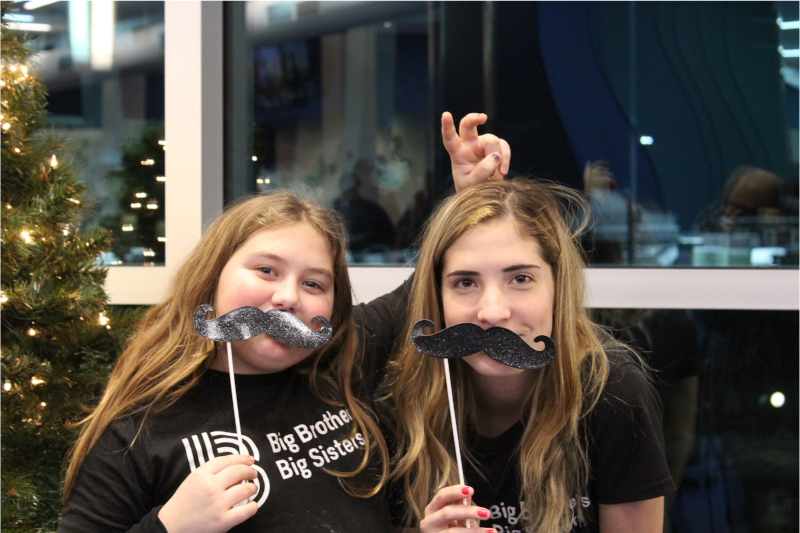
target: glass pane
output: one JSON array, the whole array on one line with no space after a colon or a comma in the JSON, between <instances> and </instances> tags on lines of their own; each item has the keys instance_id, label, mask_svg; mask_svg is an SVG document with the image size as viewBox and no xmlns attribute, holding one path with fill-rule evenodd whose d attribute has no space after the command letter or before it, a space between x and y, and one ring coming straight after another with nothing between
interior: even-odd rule
<instances>
[{"instance_id":1,"label":"glass pane","mask_svg":"<svg viewBox=\"0 0 800 533\"><path fill-rule=\"evenodd\" d=\"M594 311L597 321L612 328L615 335L638 349L654 371L654 384L662 400L667 459L679 493L669 502L672 533L697 533L715 531L765 533L797 531L798 527L798 348L798 316L796 311L759 311L600 309Z\"/></svg>"},{"instance_id":2,"label":"glass pane","mask_svg":"<svg viewBox=\"0 0 800 533\"><path fill-rule=\"evenodd\" d=\"M78 175L89 187L88 203L94 207L94 216L85 224L98 224L113 232L112 250L101 259L109 265L158 265L164 263L165 228L164 223L164 152L166 148L163 131L164 109L164 3L160 2L67 1L16 3L19 20L34 24L38 38L32 41L41 78L48 90L48 122L59 136L73 148Z\"/></svg>"},{"instance_id":3,"label":"glass pane","mask_svg":"<svg viewBox=\"0 0 800 533\"><path fill-rule=\"evenodd\" d=\"M516 162L514 168L558 179L586 192L594 212L594 228L587 240L595 265L706 267L757 267L798 264L797 135L797 4L761 2L543 2L494 4L495 64L497 134L509 139ZM780 10L785 22L777 22Z\"/></svg>"},{"instance_id":4,"label":"glass pane","mask_svg":"<svg viewBox=\"0 0 800 533\"><path fill-rule=\"evenodd\" d=\"M412 254L407 245L432 206L450 187L447 158L440 146L438 116L446 109L457 117L481 109L490 115L489 130L508 140L512 147L512 175L536 174L584 190L592 206L594 226L585 242L595 265L670 267L798 267L798 18L796 2L498 2L434 2L417 5L376 2L249 2L228 11L241 10L239 31L227 30L231 47L229 62L241 61L229 74L245 78L240 93L228 98L229 145L226 154L239 162L228 166L228 199L276 187L308 188L328 204L340 207L350 223L354 262L401 262ZM246 47L233 36L248 35Z\"/></svg>"},{"instance_id":5,"label":"glass pane","mask_svg":"<svg viewBox=\"0 0 800 533\"><path fill-rule=\"evenodd\" d=\"M287 188L303 191L342 213L349 233L351 263L404 263L411 257L410 245L428 213L428 179L431 167L430 147L438 135L430 126L428 55L428 10L425 3L271 2L247 2L241 14L246 24L248 62L232 73L234 87L246 68L253 76L243 81L247 89L240 88L248 104L232 113L246 113L253 118L246 143L253 147L249 154L226 149L228 156L250 164L229 172L228 196L231 200L244 194ZM239 9L236 5L227 5L228 11Z\"/></svg>"}]
</instances>

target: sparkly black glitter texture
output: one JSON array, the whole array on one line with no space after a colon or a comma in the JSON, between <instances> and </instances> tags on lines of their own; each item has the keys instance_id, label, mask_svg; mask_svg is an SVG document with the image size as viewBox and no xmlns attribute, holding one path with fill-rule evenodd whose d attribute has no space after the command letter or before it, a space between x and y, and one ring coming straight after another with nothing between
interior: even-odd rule
<instances>
[{"instance_id":1,"label":"sparkly black glitter texture","mask_svg":"<svg viewBox=\"0 0 800 533\"><path fill-rule=\"evenodd\" d=\"M211 340L226 342L230 342L248 339L256 336L263 332L282 344L305 349L316 349L322 347L332 338L332 326L324 317L318 316L312 319L311 323L322 323L321 329L316 331L310 329L299 319L289 312L275 309L264 312L255 307L247 306L235 309L218 318L205 320L206 313L215 311L211 305L203 304L194 312L194 326L199 334Z\"/></svg>"},{"instance_id":2,"label":"sparkly black glitter texture","mask_svg":"<svg viewBox=\"0 0 800 533\"><path fill-rule=\"evenodd\" d=\"M545 349L541 351L535 350L513 331L498 326L484 330L474 323L464 323L455 325L430 335L423 335L424 328L434 326L433 322L424 319L417 322L412 329L412 342L419 351L430 356L440 358L460 358L483 350L491 358L508 366L521 369L537 369L545 366L553 360L555 353L555 347L552 339L544 335L537 336L533 341L545 343Z\"/></svg>"}]
</instances>

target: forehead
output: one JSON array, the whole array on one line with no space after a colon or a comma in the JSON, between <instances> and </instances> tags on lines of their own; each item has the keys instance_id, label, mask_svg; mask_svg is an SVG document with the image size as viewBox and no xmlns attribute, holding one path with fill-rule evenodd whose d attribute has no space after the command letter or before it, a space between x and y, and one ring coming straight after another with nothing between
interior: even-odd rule
<instances>
[{"instance_id":1,"label":"forehead","mask_svg":"<svg viewBox=\"0 0 800 533\"><path fill-rule=\"evenodd\" d=\"M545 263L539 242L534 236L522 236L518 224L508 218L502 218L480 223L467 229L450 246L444 253L443 264L446 268L458 262L458 269L468 265L473 270L483 265L487 267L497 264L502 264L506 267L509 261L513 264L521 264L533 261Z\"/></svg>"},{"instance_id":2,"label":"forehead","mask_svg":"<svg viewBox=\"0 0 800 533\"><path fill-rule=\"evenodd\" d=\"M302 261L312 263L323 263L328 266L332 266L333 261L331 248L326 238L315 228L307 222L296 222L275 228L273 227L259 229L247 237L234 253L234 256L251 255L276 255L285 260Z\"/></svg>"}]
</instances>

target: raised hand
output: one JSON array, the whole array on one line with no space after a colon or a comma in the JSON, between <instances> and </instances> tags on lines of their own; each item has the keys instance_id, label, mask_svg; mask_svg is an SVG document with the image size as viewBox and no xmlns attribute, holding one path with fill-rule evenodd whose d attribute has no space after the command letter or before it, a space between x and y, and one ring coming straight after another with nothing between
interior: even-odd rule
<instances>
[{"instance_id":1,"label":"raised hand","mask_svg":"<svg viewBox=\"0 0 800 533\"><path fill-rule=\"evenodd\" d=\"M501 180L508 172L511 154L510 147L507 142L491 134L478 135L478 126L484 124L488 118L484 113L471 113L462 118L457 133L452 115L448 112L444 112L441 119L443 143L450 156L455 189L459 191L482 182L492 180Z\"/></svg>"},{"instance_id":2,"label":"raised hand","mask_svg":"<svg viewBox=\"0 0 800 533\"><path fill-rule=\"evenodd\" d=\"M242 481L255 479L258 473L249 466L255 462L252 457L244 455L227 455L211 459L188 476L157 514L168 533L192 532L197 533L222 533L243 522L254 515L258 509L257 503L252 501L240 506L233 506L256 494L258 488L252 483L242 483Z\"/></svg>"},{"instance_id":3,"label":"raised hand","mask_svg":"<svg viewBox=\"0 0 800 533\"><path fill-rule=\"evenodd\" d=\"M475 527L467 528L466 521L470 520L472 525L478 520L484 520L489 518L490 514L487 509L472 505L464 505L463 500L472 496L474 492L472 488L461 485L454 485L442 489L437 492L425 509L425 516L420 523L420 533L496 533L495 530Z\"/></svg>"}]
</instances>

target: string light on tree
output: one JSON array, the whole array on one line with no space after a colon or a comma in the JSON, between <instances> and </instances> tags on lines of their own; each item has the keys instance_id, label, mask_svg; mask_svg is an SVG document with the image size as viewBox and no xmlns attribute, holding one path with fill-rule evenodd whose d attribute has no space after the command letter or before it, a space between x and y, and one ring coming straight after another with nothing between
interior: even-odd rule
<instances>
[{"instance_id":1,"label":"string light on tree","mask_svg":"<svg viewBox=\"0 0 800 533\"><path fill-rule=\"evenodd\" d=\"M29 244L33 241L32 240L28 231L23 231L19 233L21 234L20 235L24 241L28 244Z\"/></svg>"},{"instance_id":2,"label":"string light on tree","mask_svg":"<svg viewBox=\"0 0 800 533\"><path fill-rule=\"evenodd\" d=\"M34 376L31 380L30 382L32 386L36 386L42 384L46 383L45 382L44 380L36 376Z\"/></svg>"},{"instance_id":3,"label":"string light on tree","mask_svg":"<svg viewBox=\"0 0 800 533\"><path fill-rule=\"evenodd\" d=\"M50 164L53 169L57 168L59 163L57 158L55 154L53 154L50 160Z\"/></svg>"},{"instance_id":4,"label":"string light on tree","mask_svg":"<svg viewBox=\"0 0 800 533\"><path fill-rule=\"evenodd\" d=\"M3 386L4 391L8 392L9 391L11 390L12 386L10 382L6 381Z\"/></svg>"}]
</instances>

